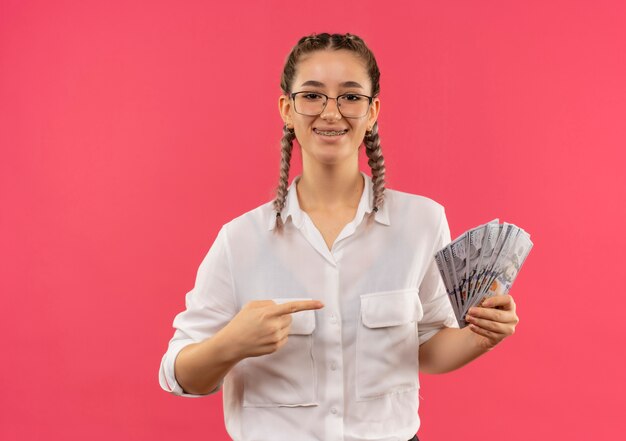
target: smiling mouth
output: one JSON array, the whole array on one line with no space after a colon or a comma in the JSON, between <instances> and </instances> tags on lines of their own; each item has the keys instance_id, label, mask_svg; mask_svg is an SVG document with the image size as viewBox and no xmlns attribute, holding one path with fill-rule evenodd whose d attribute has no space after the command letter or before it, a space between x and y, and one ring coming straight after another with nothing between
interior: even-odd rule
<instances>
[{"instance_id":1,"label":"smiling mouth","mask_svg":"<svg viewBox=\"0 0 626 441\"><path fill-rule=\"evenodd\" d=\"M327 131L326 131L315 129L312 130L317 134L324 136L340 136L344 134L348 131L347 129L339 131L333 131L335 130Z\"/></svg>"}]
</instances>

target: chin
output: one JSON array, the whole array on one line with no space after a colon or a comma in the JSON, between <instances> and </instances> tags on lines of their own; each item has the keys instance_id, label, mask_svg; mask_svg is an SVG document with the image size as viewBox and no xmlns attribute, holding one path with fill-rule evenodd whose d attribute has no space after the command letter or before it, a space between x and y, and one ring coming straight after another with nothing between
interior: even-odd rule
<instances>
[{"instance_id":1,"label":"chin","mask_svg":"<svg viewBox=\"0 0 626 441\"><path fill-rule=\"evenodd\" d=\"M336 152L329 151L323 152L317 151L312 155L308 155L315 161L324 164L329 165L333 165L341 163L346 161L357 160L358 162L358 155L359 149L354 149L356 150L350 152L344 151L334 151Z\"/></svg>"}]
</instances>

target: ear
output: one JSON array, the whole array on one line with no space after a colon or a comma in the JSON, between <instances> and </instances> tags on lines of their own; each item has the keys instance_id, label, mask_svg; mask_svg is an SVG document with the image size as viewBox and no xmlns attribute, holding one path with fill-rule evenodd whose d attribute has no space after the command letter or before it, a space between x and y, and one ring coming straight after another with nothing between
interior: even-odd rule
<instances>
[{"instance_id":1,"label":"ear","mask_svg":"<svg viewBox=\"0 0 626 441\"><path fill-rule=\"evenodd\" d=\"M281 117L285 124L293 126L293 122L291 118L291 102L290 97L284 94L281 94L278 101L279 110Z\"/></svg>"},{"instance_id":2,"label":"ear","mask_svg":"<svg viewBox=\"0 0 626 441\"><path fill-rule=\"evenodd\" d=\"M373 97L372 103L370 106L368 117L368 127L373 127L373 126L376 121L377 120L380 109L380 100L378 97L374 98Z\"/></svg>"}]
</instances>

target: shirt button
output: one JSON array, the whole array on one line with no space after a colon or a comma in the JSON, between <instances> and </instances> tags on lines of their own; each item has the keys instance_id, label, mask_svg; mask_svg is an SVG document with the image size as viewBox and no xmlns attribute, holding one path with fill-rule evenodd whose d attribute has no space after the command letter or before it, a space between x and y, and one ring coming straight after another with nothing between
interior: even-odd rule
<instances>
[{"instance_id":1,"label":"shirt button","mask_svg":"<svg viewBox=\"0 0 626 441\"><path fill-rule=\"evenodd\" d=\"M337 319L335 315L333 314L331 314L330 319L331 323L335 324L337 323Z\"/></svg>"},{"instance_id":2,"label":"shirt button","mask_svg":"<svg viewBox=\"0 0 626 441\"><path fill-rule=\"evenodd\" d=\"M334 371L335 370L337 369L337 364L335 362L331 362L330 367L330 369Z\"/></svg>"},{"instance_id":3,"label":"shirt button","mask_svg":"<svg viewBox=\"0 0 626 441\"><path fill-rule=\"evenodd\" d=\"M334 406L333 408L330 409L332 410L330 410L332 414L337 414L337 410Z\"/></svg>"}]
</instances>

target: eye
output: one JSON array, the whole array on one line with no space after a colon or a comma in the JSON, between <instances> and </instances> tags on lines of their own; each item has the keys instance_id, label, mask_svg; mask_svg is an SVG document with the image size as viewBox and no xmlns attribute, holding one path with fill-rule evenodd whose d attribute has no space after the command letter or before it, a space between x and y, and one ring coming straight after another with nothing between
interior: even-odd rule
<instances>
[{"instance_id":1,"label":"eye","mask_svg":"<svg viewBox=\"0 0 626 441\"><path fill-rule=\"evenodd\" d=\"M322 98L323 97L319 94L313 93L312 92L310 93L302 94L302 97L308 100L317 100Z\"/></svg>"},{"instance_id":2,"label":"eye","mask_svg":"<svg viewBox=\"0 0 626 441\"><path fill-rule=\"evenodd\" d=\"M354 94L345 94L347 95L343 95L343 99L347 101L356 102L363 99L361 96Z\"/></svg>"}]
</instances>

